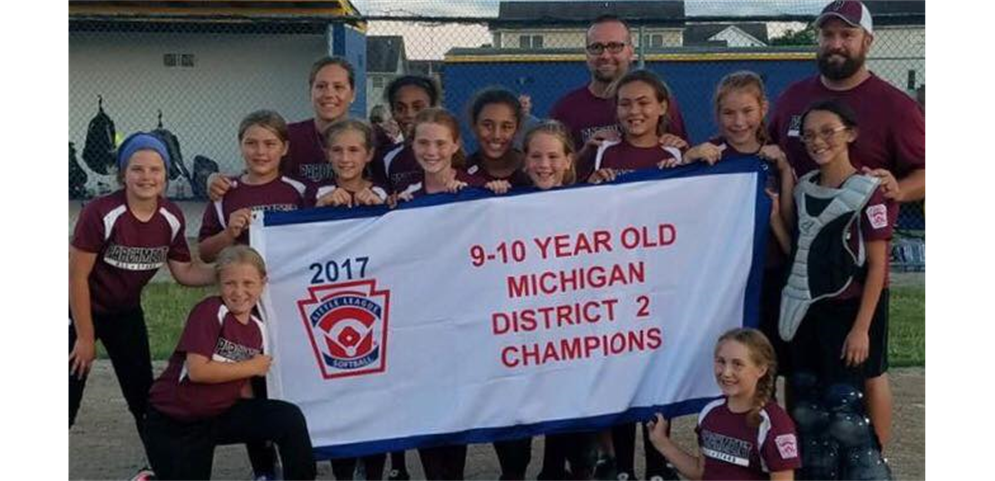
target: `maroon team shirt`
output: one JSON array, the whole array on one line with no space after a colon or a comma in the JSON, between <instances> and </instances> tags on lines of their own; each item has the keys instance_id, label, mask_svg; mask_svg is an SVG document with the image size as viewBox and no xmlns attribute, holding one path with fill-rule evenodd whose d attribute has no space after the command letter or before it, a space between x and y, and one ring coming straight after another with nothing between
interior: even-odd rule
<instances>
[{"instance_id":1,"label":"maroon team shirt","mask_svg":"<svg viewBox=\"0 0 995 481\"><path fill-rule=\"evenodd\" d=\"M508 181L513 188L532 186L531 180L525 172L520 169L515 170L510 176L504 177L496 177L490 174L483 166L483 153L479 151L471 155L467 160L468 167L466 171L468 174L477 177L480 185L497 180L501 180ZM508 154L519 157L519 165L523 165L523 154L517 151L513 151Z\"/></svg>"},{"instance_id":2,"label":"maroon team shirt","mask_svg":"<svg viewBox=\"0 0 995 481\"><path fill-rule=\"evenodd\" d=\"M854 110L858 120L859 135L849 149L851 161L858 170L863 167L888 169L897 179L904 177L914 170L925 169L925 121L923 112L913 99L872 73L870 77L859 85L847 91L834 91L825 87L818 75L797 82L789 86L776 101L769 128L771 141L777 143L787 155L789 161L799 176L817 169L817 165L808 155L801 140L801 116L809 105L817 101L833 99L841 100ZM889 208L889 225L893 226L899 211L899 205L893 203ZM886 272L886 287L889 276Z\"/></svg>"},{"instance_id":3,"label":"maroon team shirt","mask_svg":"<svg viewBox=\"0 0 995 481\"><path fill-rule=\"evenodd\" d=\"M622 131L617 118L616 104L614 98L597 98L585 85L565 95L550 110L550 117L559 121L569 128L578 153L596 131L610 128L621 135ZM672 95L666 112L669 119L666 131L690 142L677 99ZM579 179L586 179L592 172L591 157L578 159L577 171Z\"/></svg>"},{"instance_id":4,"label":"maroon team shirt","mask_svg":"<svg viewBox=\"0 0 995 481\"><path fill-rule=\"evenodd\" d=\"M428 195L424 187L424 172L421 171L415 183L410 184L402 193L410 193L412 198L416 198ZM483 183L479 177L469 174L463 170L455 169L456 175L456 180L467 183L469 187L482 187Z\"/></svg>"},{"instance_id":5,"label":"maroon team shirt","mask_svg":"<svg viewBox=\"0 0 995 481\"><path fill-rule=\"evenodd\" d=\"M81 251L97 254L97 259L88 279L92 311L99 313L119 312L139 307L141 291L161 266L169 260L181 262L190 262L191 258L185 236L185 220L181 210L166 198L158 198L156 212L148 221L143 222L134 216L128 208L124 189L103 197L95 199L83 208L75 227L72 245Z\"/></svg>"},{"instance_id":6,"label":"maroon team shirt","mask_svg":"<svg viewBox=\"0 0 995 481\"><path fill-rule=\"evenodd\" d=\"M169 360L167 368L150 389L150 403L159 411L175 419L186 422L200 420L220 415L240 399L242 388L249 378L220 383L210 384L193 382L189 379L186 366L187 353L199 354L208 358L213 362L239 362L248 360L263 352L263 323L253 315L248 324L242 324L231 314L218 295L205 299L196 305L191 312L178 344Z\"/></svg>"},{"instance_id":7,"label":"maroon team shirt","mask_svg":"<svg viewBox=\"0 0 995 481\"><path fill-rule=\"evenodd\" d=\"M198 238L199 243L223 231L226 227L232 213L240 209L249 208L255 211L291 211L306 207L305 194L309 186L303 182L292 179L286 176L282 176L265 184L257 185L248 184L242 181L238 177L230 178L231 186L222 199L206 205ZM235 242L238 244L249 244L249 230L245 229Z\"/></svg>"},{"instance_id":8,"label":"maroon team shirt","mask_svg":"<svg viewBox=\"0 0 995 481\"><path fill-rule=\"evenodd\" d=\"M288 131L289 147L287 155L280 161L281 173L292 178L306 179L312 182L318 182L334 178L334 173L327 159L323 137L312 118L304 121L288 124Z\"/></svg>"},{"instance_id":9,"label":"maroon team shirt","mask_svg":"<svg viewBox=\"0 0 995 481\"><path fill-rule=\"evenodd\" d=\"M801 116L808 107L816 101L838 99L853 109L857 116L859 135L850 148L852 162L859 171L862 166L887 169L900 179L912 171L925 168L925 121L923 112L913 99L872 73L869 78L856 87L846 91L833 91L823 85L818 75L792 84L778 97L770 122L769 132L773 143L777 143L785 153L799 177L819 167L808 155L801 140Z\"/></svg>"},{"instance_id":10,"label":"maroon team shirt","mask_svg":"<svg viewBox=\"0 0 995 481\"><path fill-rule=\"evenodd\" d=\"M339 188L335 181L328 181L320 185L315 186L307 193L309 205L315 205L320 198L333 192ZM370 190L386 203L388 197L388 189L377 181L373 179ZM348 191L354 202L356 192Z\"/></svg>"},{"instance_id":11,"label":"maroon team shirt","mask_svg":"<svg viewBox=\"0 0 995 481\"><path fill-rule=\"evenodd\" d=\"M658 145L651 147L637 147L623 139L622 141L605 145L599 150L594 162L595 170L606 169L616 170L619 174L634 170L653 169L658 169L658 163L664 160L676 158L672 148L666 148Z\"/></svg>"},{"instance_id":12,"label":"maroon team shirt","mask_svg":"<svg viewBox=\"0 0 995 481\"><path fill-rule=\"evenodd\" d=\"M414 157L413 148L405 142L401 142L383 150L383 155L379 155L379 149L371 167L374 174L373 181L378 184L386 186L390 192L403 192L408 186L421 180L422 176L422 170Z\"/></svg>"},{"instance_id":13,"label":"maroon team shirt","mask_svg":"<svg viewBox=\"0 0 995 481\"><path fill-rule=\"evenodd\" d=\"M776 402L770 401L761 411L762 425L751 428L747 423L747 413L734 413L729 410L726 398L722 398L707 404L700 413L696 430L701 454L704 458L703 480L757 480L770 479L770 473L797 469L801 467L800 451L793 421Z\"/></svg>"}]
</instances>

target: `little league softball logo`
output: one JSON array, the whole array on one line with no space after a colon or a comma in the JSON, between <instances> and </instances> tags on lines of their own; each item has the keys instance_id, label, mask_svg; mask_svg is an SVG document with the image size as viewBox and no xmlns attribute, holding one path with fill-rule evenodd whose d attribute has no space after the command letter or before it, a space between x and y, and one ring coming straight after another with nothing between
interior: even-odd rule
<instances>
[{"instance_id":1,"label":"little league softball logo","mask_svg":"<svg viewBox=\"0 0 995 481\"><path fill-rule=\"evenodd\" d=\"M308 289L309 297L298 301L298 306L321 372L324 379L377 373L386 370L386 347L389 304L389 290L376 291L375 279L313 286Z\"/></svg>"}]
</instances>

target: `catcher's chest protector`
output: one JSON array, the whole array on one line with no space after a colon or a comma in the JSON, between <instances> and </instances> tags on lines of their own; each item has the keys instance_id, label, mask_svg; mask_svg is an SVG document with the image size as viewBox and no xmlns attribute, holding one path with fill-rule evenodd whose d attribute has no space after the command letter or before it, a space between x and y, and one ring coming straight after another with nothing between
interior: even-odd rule
<instances>
[{"instance_id":1,"label":"catcher's chest protector","mask_svg":"<svg viewBox=\"0 0 995 481\"><path fill-rule=\"evenodd\" d=\"M779 327L780 337L789 342L794 336L810 305L815 301L837 295L847 288L855 276L861 272L865 262L864 242L860 238L858 252L852 252L847 239L851 224L857 222L857 235L860 236L859 215L881 181L875 177L860 175L851 175L838 189L820 186L812 180L820 171L813 171L800 178L794 193L798 220L798 237L789 277L782 293Z\"/></svg>"}]
</instances>

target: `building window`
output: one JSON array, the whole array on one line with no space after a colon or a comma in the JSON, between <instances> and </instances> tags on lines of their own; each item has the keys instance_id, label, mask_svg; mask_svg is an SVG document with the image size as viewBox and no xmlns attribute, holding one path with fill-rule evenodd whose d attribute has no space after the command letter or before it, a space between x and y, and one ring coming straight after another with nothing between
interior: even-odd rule
<instances>
[{"instance_id":1,"label":"building window","mask_svg":"<svg viewBox=\"0 0 995 481\"><path fill-rule=\"evenodd\" d=\"M195 54L168 53L163 55L163 65L166 67L194 67L196 62Z\"/></svg>"},{"instance_id":2,"label":"building window","mask_svg":"<svg viewBox=\"0 0 995 481\"><path fill-rule=\"evenodd\" d=\"M543 49L543 35L521 35L519 38L519 47L522 49Z\"/></svg>"},{"instance_id":3,"label":"building window","mask_svg":"<svg viewBox=\"0 0 995 481\"><path fill-rule=\"evenodd\" d=\"M660 48L664 46L663 39L663 34L648 34L643 36L643 45L650 48Z\"/></svg>"}]
</instances>

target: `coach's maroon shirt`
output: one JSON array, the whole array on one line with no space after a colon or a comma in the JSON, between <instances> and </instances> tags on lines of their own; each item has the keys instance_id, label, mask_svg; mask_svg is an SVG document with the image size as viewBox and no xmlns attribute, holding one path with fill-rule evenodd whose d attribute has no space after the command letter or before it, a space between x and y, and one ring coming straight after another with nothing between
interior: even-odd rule
<instances>
[{"instance_id":1,"label":"coach's maroon shirt","mask_svg":"<svg viewBox=\"0 0 995 481\"><path fill-rule=\"evenodd\" d=\"M497 180L503 180L509 182L513 188L532 186L531 180L525 172L520 169L515 170L510 176L504 177L496 177L490 174L484 166L483 153L479 151L471 155L467 160L468 167L466 173L477 178L481 185ZM518 157L518 164L523 166L523 153L514 150L506 154Z\"/></svg>"},{"instance_id":2,"label":"coach's maroon shirt","mask_svg":"<svg viewBox=\"0 0 995 481\"><path fill-rule=\"evenodd\" d=\"M658 169L658 163L664 160L676 158L671 150L658 145L651 147L636 147L623 139L619 142L603 145L595 159L595 170L606 169L612 169L622 173L634 170L651 169Z\"/></svg>"},{"instance_id":3,"label":"coach's maroon shirt","mask_svg":"<svg viewBox=\"0 0 995 481\"><path fill-rule=\"evenodd\" d=\"M290 143L287 155L281 161L281 172L285 175L295 178L306 179L312 182L318 182L334 178L334 173L327 159L323 137L313 118L304 121L288 124L288 138Z\"/></svg>"},{"instance_id":4,"label":"coach's maroon shirt","mask_svg":"<svg viewBox=\"0 0 995 481\"><path fill-rule=\"evenodd\" d=\"M701 453L704 458L703 480L757 480L770 479L769 473L797 469L801 467L800 451L793 421L776 402L770 401L761 411L761 426L751 428L747 423L747 413L734 413L729 410L726 398L721 398L706 405L700 413L696 430Z\"/></svg>"},{"instance_id":5,"label":"coach's maroon shirt","mask_svg":"<svg viewBox=\"0 0 995 481\"><path fill-rule=\"evenodd\" d=\"M242 181L238 177L230 178L231 186L222 199L206 205L198 238L200 242L222 231L226 228L232 213L240 209L249 208L255 211L291 211L306 207L305 194L309 186L303 182L285 176L281 176L265 184L257 185L248 184ZM239 244L249 244L249 230L245 229L235 242Z\"/></svg>"}]
</instances>

